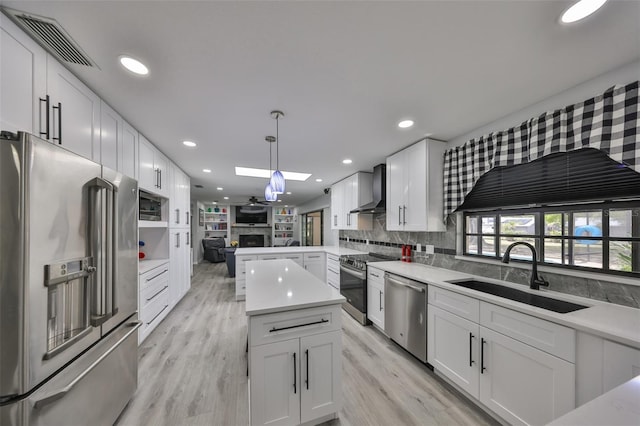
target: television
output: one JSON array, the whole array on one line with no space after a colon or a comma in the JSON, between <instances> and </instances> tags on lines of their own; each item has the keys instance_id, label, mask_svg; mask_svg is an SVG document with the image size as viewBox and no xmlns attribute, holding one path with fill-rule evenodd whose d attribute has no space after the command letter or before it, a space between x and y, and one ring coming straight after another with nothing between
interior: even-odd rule
<instances>
[{"instance_id":1,"label":"television","mask_svg":"<svg viewBox=\"0 0 640 426\"><path fill-rule=\"evenodd\" d=\"M236 206L236 223L247 224L268 224L268 206Z\"/></svg>"}]
</instances>

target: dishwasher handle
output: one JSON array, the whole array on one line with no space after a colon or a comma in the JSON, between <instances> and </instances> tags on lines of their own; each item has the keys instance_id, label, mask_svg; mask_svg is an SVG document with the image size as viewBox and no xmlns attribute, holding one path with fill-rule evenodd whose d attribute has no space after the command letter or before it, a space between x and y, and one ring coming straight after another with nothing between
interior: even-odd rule
<instances>
[{"instance_id":1,"label":"dishwasher handle","mask_svg":"<svg viewBox=\"0 0 640 426\"><path fill-rule=\"evenodd\" d=\"M393 277L389 275L385 275L385 279L389 282L396 285L407 287L418 292L422 293L426 291L425 285L425 287L417 286L403 282L393 278Z\"/></svg>"}]
</instances>

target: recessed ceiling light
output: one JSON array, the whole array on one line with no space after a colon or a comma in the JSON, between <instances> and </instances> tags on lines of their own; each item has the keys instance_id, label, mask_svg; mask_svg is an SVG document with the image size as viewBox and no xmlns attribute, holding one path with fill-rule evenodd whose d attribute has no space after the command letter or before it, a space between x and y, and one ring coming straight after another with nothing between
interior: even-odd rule
<instances>
[{"instance_id":1,"label":"recessed ceiling light","mask_svg":"<svg viewBox=\"0 0 640 426\"><path fill-rule=\"evenodd\" d=\"M184 142L183 140L183 145L187 146L188 147L195 147L198 145L195 142L186 140Z\"/></svg>"},{"instance_id":2,"label":"recessed ceiling light","mask_svg":"<svg viewBox=\"0 0 640 426\"><path fill-rule=\"evenodd\" d=\"M205 173L211 173L211 170L209 169L203 169L202 171Z\"/></svg>"},{"instance_id":3,"label":"recessed ceiling light","mask_svg":"<svg viewBox=\"0 0 640 426\"><path fill-rule=\"evenodd\" d=\"M128 70L138 75L147 75L149 72L148 68L142 63L136 59L124 55L119 58L121 64Z\"/></svg>"},{"instance_id":4,"label":"recessed ceiling light","mask_svg":"<svg viewBox=\"0 0 640 426\"><path fill-rule=\"evenodd\" d=\"M290 195L293 194L289 191L285 193L288 195Z\"/></svg>"},{"instance_id":5,"label":"recessed ceiling light","mask_svg":"<svg viewBox=\"0 0 640 426\"><path fill-rule=\"evenodd\" d=\"M289 207L289 205L285 205L284 207Z\"/></svg>"},{"instance_id":6,"label":"recessed ceiling light","mask_svg":"<svg viewBox=\"0 0 640 426\"><path fill-rule=\"evenodd\" d=\"M352 164L352 160L350 159L345 159L341 162L344 164Z\"/></svg>"},{"instance_id":7,"label":"recessed ceiling light","mask_svg":"<svg viewBox=\"0 0 640 426\"><path fill-rule=\"evenodd\" d=\"M320 178L315 179L316 182L320 182L324 181Z\"/></svg>"},{"instance_id":8,"label":"recessed ceiling light","mask_svg":"<svg viewBox=\"0 0 640 426\"><path fill-rule=\"evenodd\" d=\"M215 201L214 201L211 203L215 205L218 203Z\"/></svg>"},{"instance_id":9,"label":"recessed ceiling light","mask_svg":"<svg viewBox=\"0 0 640 426\"><path fill-rule=\"evenodd\" d=\"M580 0L564 12L560 19L564 23L572 23L580 20L590 15L602 7L607 0Z\"/></svg>"},{"instance_id":10,"label":"recessed ceiling light","mask_svg":"<svg viewBox=\"0 0 640 426\"><path fill-rule=\"evenodd\" d=\"M277 202L282 202L282 200L280 199L278 199Z\"/></svg>"},{"instance_id":11,"label":"recessed ceiling light","mask_svg":"<svg viewBox=\"0 0 640 426\"><path fill-rule=\"evenodd\" d=\"M230 197L227 196L223 197L225 200L228 200L229 198Z\"/></svg>"},{"instance_id":12,"label":"recessed ceiling light","mask_svg":"<svg viewBox=\"0 0 640 426\"><path fill-rule=\"evenodd\" d=\"M414 121L412 120L404 120L398 123L398 125L399 128L408 128L413 126L414 125Z\"/></svg>"},{"instance_id":13,"label":"recessed ceiling light","mask_svg":"<svg viewBox=\"0 0 640 426\"><path fill-rule=\"evenodd\" d=\"M266 169L261 169L253 168L241 167L235 166L235 174L239 176L243 176L263 178L270 178L273 171ZM291 172L285 171L281 171L285 179L285 180L306 181L312 174L306 173Z\"/></svg>"},{"instance_id":14,"label":"recessed ceiling light","mask_svg":"<svg viewBox=\"0 0 640 426\"><path fill-rule=\"evenodd\" d=\"M218 192L219 191L222 191L223 189L223 187L217 187Z\"/></svg>"}]
</instances>

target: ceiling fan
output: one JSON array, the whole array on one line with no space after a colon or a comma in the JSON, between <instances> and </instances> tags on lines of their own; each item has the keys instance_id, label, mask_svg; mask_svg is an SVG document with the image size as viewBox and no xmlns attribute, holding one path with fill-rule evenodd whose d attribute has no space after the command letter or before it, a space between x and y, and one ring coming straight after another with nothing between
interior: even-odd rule
<instances>
[{"instance_id":1,"label":"ceiling fan","mask_svg":"<svg viewBox=\"0 0 640 426\"><path fill-rule=\"evenodd\" d=\"M264 200L260 200L256 197L255 196L251 196L248 200L247 206L248 205L270 205L270 202L268 202Z\"/></svg>"}]
</instances>

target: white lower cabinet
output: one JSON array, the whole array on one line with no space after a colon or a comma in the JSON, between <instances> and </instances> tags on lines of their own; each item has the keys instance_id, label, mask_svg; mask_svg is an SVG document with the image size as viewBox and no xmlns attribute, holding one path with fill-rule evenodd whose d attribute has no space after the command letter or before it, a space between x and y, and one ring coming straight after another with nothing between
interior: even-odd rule
<instances>
[{"instance_id":1,"label":"white lower cabinet","mask_svg":"<svg viewBox=\"0 0 640 426\"><path fill-rule=\"evenodd\" d=\"M255 425L296 425L309 422L320 422L333 418L342 406L341 361L342 357L341 312L340 305L329 305L318 307L253 316L249 316L249 380L250 424Z\"/></svg>"},{"instance_id":2,"label":"white lower cabinet","mask_svg":"<svg viewBox=\"0 0 640 426\"><path fill-rule=\"evenodd\" d=\"M259 258L254 255L236 255L236 265L235 290L236 299L237 301L241 300L245 300L246 294L246 262L253 260L257 260Z\"/></svg>"},{"instance_id":3,"label":"white lower cabinet","mask_svg":"<svg viewBox=\"0 0 640 426\"><path fill-rule=\"evenodd\" d=\"M139 333L139 343L142 343L146 338L162 320L170 310L170 306L171 300L169 287L170 273L169 263L167 262L156 267L144 273L139 275L139 317L142 323Z\"/></svg>"},{"instance_id":4,"label":"white lower cabinet","mask_svg":"<svg viewBox=\"0 0 640 426\"><path fill-rule=\"evenodd\" d=\"M428 361L435 370L510 424L531 425L545 424L575 408L575 366L574 362L575 336L574 331L566 327L480 301L479 324L459 316L432 304L428 304ZM467 297L451 292L451 297L445 298L447 290L437 289L441 300L446 300L452 310L461 311L468 305ZM545 351L533 345L537 340ZM549 342L563 341L556 346L549 345ZM499 332L488 327L501 328Z\"/></svg>"},{"instance_id":5,"label":"white lower cabinet","mask_svg":"<svg viewBox=\"0 0 640 426\"><path fill-rule=\"evenodd\" d=\"M319 279L325 282L326 278L326 260L325 253L321 252L315 253L304 253L304 268Z\"/></svg>"},{"instance_id":6,"label":"white lower cabinet","mask_svg":"<svg viewBox=\"0 0 640 426\"><path fill-rule=\"evenodd\" d=\"M384 272L376 268L368 267L367 270L367 318L375 325L384 331Z\"/></svg>"},{"instance_id":7,"label":"white lower cabinet","mask_svg":"<svg viewBox=\"0 0 640 426\"><path fill-rule=\"evenodd\" d=\"M340 269L339 256L327 253L326 258L326 280L328 284L335 288L339 290L340 288Z\"/></svg>"}]
</instances>

